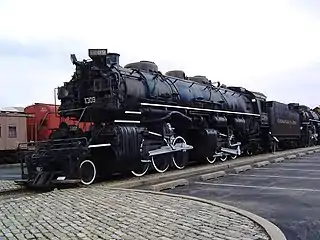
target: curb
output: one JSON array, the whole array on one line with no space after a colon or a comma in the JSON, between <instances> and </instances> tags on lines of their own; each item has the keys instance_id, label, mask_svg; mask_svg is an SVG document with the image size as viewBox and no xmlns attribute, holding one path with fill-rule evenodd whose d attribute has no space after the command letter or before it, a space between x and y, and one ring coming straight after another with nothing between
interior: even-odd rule
<instances>
[{"instance_id":1,"label":"curb","mask_svg":"<svg viewBox=\"0 0 320 240\"><path fill-rule=\"evenodd\" d=\"M146 193L159 195L163 195L173 197L181 198L185 199L199 202L211 205L225 209L234 212L247 218L258 224L261 228L263 228L267 235L269 235L270 239L271 240L287 240L285 236L281 230L274 224L267 220L253 213L240 209L236 207L217 202L200 198L183 195L174 194L161 192L156 192L148 190L129 189L119 188L107 187L114 190L127 191Z\"/></svg>"},{"instance_id":2,"label":"curb","mask_svg":"<svg viewBox=\"0 0 320 240\"><path fill-rule=\"evenodd\" d=\"M251 170L252 169L251 165L243 165L245 166L235 167L233 171L233 172L237 174L243 172L248 171L246 170Z\"/></svg>"},{"instance_id":3,"label":"curb","mask_svg":"<svg viewBox=\"0 0 320 240\"><path fill-rule=\"evenodd\" d=\"M296 158L297 156L293 154L294 155L289 155L285 158L289 160Z\"/></svg>"},{"instance_id":4,"label":"curb","mask_svg":"<svg viewBox=\"0 0 320 240\"><path fill-rule=\"evenodd\" d=\"M266 166L270 164L270 161L263 161L261 162L255 163L254 166L255 167L259 168L262 167Z\"/></svg>"},{"instance_id":5,"label":"curb","mask_svg":"<svg viewBox=\"0 0 320 240\"><path fill-rule=\"evenodd\" d=\"M283 157L279 157L281 158L276 158L271 160L270 162L273 163L279 163L284 161L286 159Z\"/></svg>"},{"instance_id":6,"label":"curb","mask_svg":"<svg viewBox=\"0 0 320 240\"><path fill-rule=\"evenodd\" d=\"M185 186L189 185L189 181L185 179L179 179L177 180L176 180L168 182L152 185L150 187L151 190L156 191L160 191L164 190L171 189L181 186Z\"/></svg>"},{"instance_id":7,"label":"curb","mask_svg":"<svg viewBox=\"0 0 320 240\"><path fill-rule=\"evenodd\" d=\"M202 181L206 181L211 179L215 179L221 177L226 176L226 172L224 171L217 171L219 172L215 172L206 174L200 175L199 179Z\"/></svg>"},{"instance_id":8,"label":"curb","mask_svg":"<svg viewBox=\"0 0 320 240\"><path fill-rule=\"evenodd\" d=\"M296 157L300 153L304 153L309 152L309 154L314 153L317 148L320 152L320 146L315 146L317 147L302 148L291 150L284 151L273 154L272 153L266 154L260 154L255 156L247 157L240 158L235 160L231 160L226 162L212 164L208 164L186 168L182 170L172 170L161 174L157 173L153 174L149 174L139 178L135 177L125 179L99 183L90 186L88 187L100 186L104 186L118 188L143 188L151 185L169 182L170 185L169 188L172 188L172 181L179 180L177 179L195 178L199 179L199 175L206 177L210 176L209 174L214 174L210 177L216 178L219 174L218 172L223 172L227 173L228 172L233 171L238 173L242 171L251 169L253 164L264 164L268 161L271 163L279 163L288 159L292 159Z\"/></svg>"}]
</instances>

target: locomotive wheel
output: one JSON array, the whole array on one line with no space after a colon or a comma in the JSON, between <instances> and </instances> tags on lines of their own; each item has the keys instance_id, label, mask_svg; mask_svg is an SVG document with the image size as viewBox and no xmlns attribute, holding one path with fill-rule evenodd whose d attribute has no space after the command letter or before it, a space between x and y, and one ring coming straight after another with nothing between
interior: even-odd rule
<instances>
[{"instance_id":1,"label":"locomotive wheel","mask_svg":"<svg viewBox=\"0 0 320 240\"><path fill-rule=\"evenodd\" d=\"M85 185L89 185L93 183L95 181L96 177L96 168L93 162L89 160L83 160L80 165L80 169L81 183Z\"/></svg>"},{"instance_id":2,"label":"locomotive wheel","mask_svg":"<svg viewBox=\"0 0 320 240\"><path fill-rule=\"evenodd\" d=\"M239 156L236 154L234 155L230 155L230 157L233 161L234 160Z\"/></svg>"},{"instance_id":3,"label":"locomotive wheel","mask_svg":"<svg viewBox=\"0 0 320 240\"><path fill-rule=\"evenodd\" d=\"M210 164L214 164L212 163L216 162L217 157L206 157L206 159Z\"/></svg>"},{"instance_id":4,"label":"locomotive wheel","mask_svg":"<svg viewBox=\"0 0 320 240\"><path fill-rule=\"evenodd\" d=\"M248 156L252 156L253 154L252 150L248 149L247 148L246 153Z\"/></svg>"},{"instance_id":5,"label":"locomotive wheel","mask_svg":"<svg viewBox=\"0 0 320 240\"><path fill-rule=\"evenodd\" d=\"M141 162L135 169L131 171L132 174L137 177L140 177L146 174L149 169L150 165L150 163L148 162Z\"/></svg>"},{"instance_id":6,"label":"locomotive wheel","mask_svg":"<svg viewBox=\"0 0 320 240\"><path fill-rule=\"evenodd\" d=\"M173 154L172 160L174 165L177 169L182 169L187 165L188 159L188 155L187 151L180 151ZM175 147L178 146L182 146L186 144L186 140L179 136L174 139L173 144Z\"/></svg>"},{"instance_id":7,"label":"locomotive wheel","mask_svg":"<svg viewBox=\"0 0 320 240\"><path fill-rule=\"evenodd\" d=\"M227 160L228 156L229 155L224 155L220 157L219 157L222 162L225 162Z\"/></svg>"},{"instance_id":8,"label":"locomotive wheel","mask_svg":"<svg viewBox=\"0 0 320 240\"><path fill-rule=\"evenodd\" d=\"M170 164L170 159L171 157L173 161L173 157L172 155L168 156L164 155L160 155L156 156L152 156L151 159L152 164L155 170L160 173L163 173L169 168Z\"/></svg>"}]
</instances>

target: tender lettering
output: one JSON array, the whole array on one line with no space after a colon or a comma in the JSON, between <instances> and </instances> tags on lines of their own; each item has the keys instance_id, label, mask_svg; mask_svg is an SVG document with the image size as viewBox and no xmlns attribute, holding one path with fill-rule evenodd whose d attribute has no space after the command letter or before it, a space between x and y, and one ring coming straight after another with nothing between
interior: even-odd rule
<instances>
[{"instance_id":1,"label":"tender lettering","mask_svg":"<svg viewBox=\"0 0 320 240\"><path fill-rule=\"evenodd\" d=\"M280 124L295 125L298 123L294 120L283 119L277 118L277 123Z\"/></svg>"}]
</instances>

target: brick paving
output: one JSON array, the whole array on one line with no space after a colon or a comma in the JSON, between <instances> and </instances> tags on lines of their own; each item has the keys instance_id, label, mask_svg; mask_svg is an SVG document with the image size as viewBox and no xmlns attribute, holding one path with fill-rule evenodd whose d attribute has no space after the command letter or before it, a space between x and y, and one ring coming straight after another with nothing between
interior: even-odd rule
<instances>
[{"instance_id":1,"label":"brick paving","mask_svg":"<svg viewBox=\"0 0 320 240\"><path fill-rule=\"evenodd\" d=\"M21 185L19 185L15 183L13 182L15 181L5 180L0 180L0 195L1 193L2 192L12 190L21 189Z\"/></svg>"},{"instance_id":2,"label":"brick paving","mask_svg":"<svg viewBox=\"0 0 320 240\"><path fill-rule=\"evenodd\" d=\"M102 239L115 239L119 240L136 239L161 239L165 240L172 239L200 240L204 239L253 240L265 240L269 238L262 228L254 222L236 213L212 205L178 197L122 190L111 189L102 186L59 190L40 194L0 200L0 239Z\"/></svg>"}]
</instances>

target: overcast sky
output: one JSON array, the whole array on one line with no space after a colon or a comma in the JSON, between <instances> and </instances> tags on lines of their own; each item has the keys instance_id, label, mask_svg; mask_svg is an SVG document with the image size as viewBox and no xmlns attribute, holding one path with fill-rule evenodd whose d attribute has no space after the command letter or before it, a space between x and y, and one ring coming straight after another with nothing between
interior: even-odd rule
<instances>
[{"instance_id":1,"label":"overcast sky","mask_svg":"<svg viewBox=\"0 0 320 240\"><path fill-rule=\"evenodd\" d=\"M197 75L205 75L214 81L219 81L227 85L237 85L266 94L269 100L276 100L284 102L298 102L314 107L320 104L320 0L293 0L289 1L279 0L229 0L218 1L212 0L182 1L174 0L126 0L103 0L99 1L61 0L51 1L37 0L0 0L0 106L24 106L37 102L54 103L54 88L69 80L74 69L69 58L70 53L75 53L79 59L87 58L87 48L106 48L110 51L120 53L120 64L142 60L150 60L156 62L162 72L174 69L183 69L188 76Z\"/></svg>"}]
</instances>

